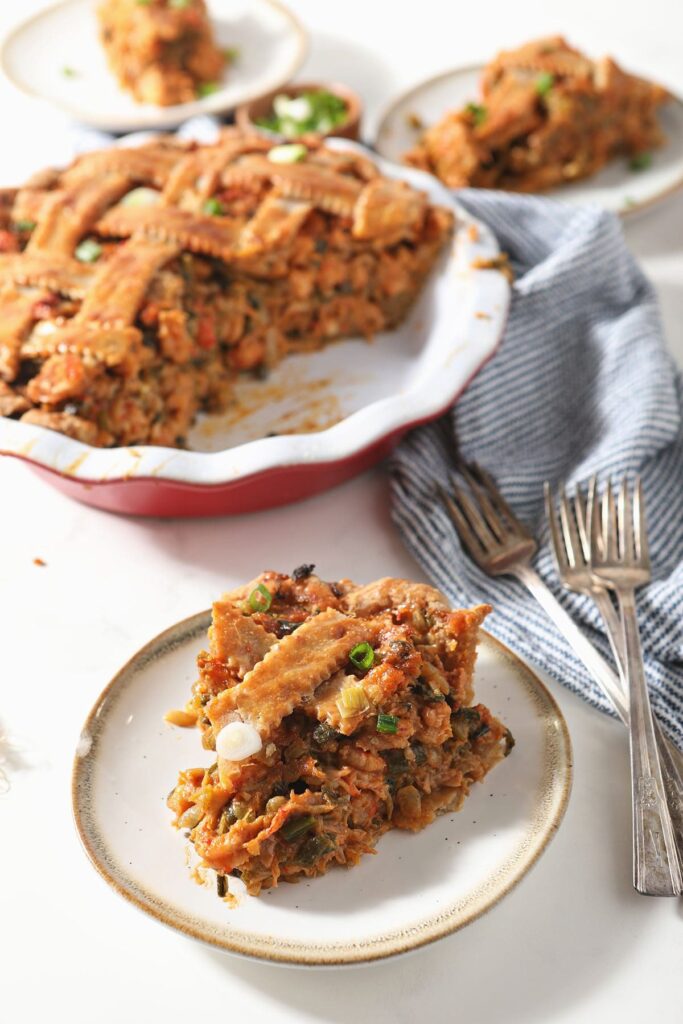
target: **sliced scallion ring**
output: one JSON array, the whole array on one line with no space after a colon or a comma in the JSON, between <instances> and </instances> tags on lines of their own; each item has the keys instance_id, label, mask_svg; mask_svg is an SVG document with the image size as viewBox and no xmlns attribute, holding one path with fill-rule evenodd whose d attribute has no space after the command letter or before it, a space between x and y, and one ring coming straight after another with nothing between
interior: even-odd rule
<instances>
[{"instance_id":1,"label":"sliced scallion ring","mask_svg":"<svg viewBox=\"0 0 683 1024\"><path fill-rule=\"evenodd\" d=\"M98 242L93 239L84 239L76 248L74 252L75 258L81 262L86 263L94 263L99 259L103 251L102 247Z\"/></svg>"},{"instance_id":2,"label":"sliced scallion ring","mask_svg":"<svg viewBox=\"0 0 683 1024\"><path fill-rule=\"evenodd\" d=\"M283 164L295 163L304 160L308 152L307 147L300 143L293 143L289 144L284 144L273 147L267 154L268 158L271 162Z\"/></svg>"},{"instance_id":3,"label":"sliced scallion ring","mask_svg":"<svg viewBox=\"0 0 683 1024\"><path fill-rule=\"evenodd\" d=\"M398 723L398 717L390 714L379 713L377 717L376 731L379 733L388 734L396 734Z\"/></svg>"},{"instance_id":4,"label":"sliced scallion ring","mask_svg":"<svg viewBox=\"0 0 683 1024\"><path fill-rule=\"evenodd\" d=\"M262 584L258 584L256 588L252 590L248 597L248 604L252 611L257 612L267 612L271 606L272 602L272 596L268 589Z\"/></svg>"},{"instance_id":5,"label":"sliced scallion ring","mask_svg":"<svg viewBox=\"0 0 683 1024\"><path fill-rule=\"evenodd\" d=\"M352 648L349 654L349 659L355 667L362 670L366 670L372 667L375 659L375 654L373 649L369 643L365 642L361 642Z\"/></svg>"}]
</instances>

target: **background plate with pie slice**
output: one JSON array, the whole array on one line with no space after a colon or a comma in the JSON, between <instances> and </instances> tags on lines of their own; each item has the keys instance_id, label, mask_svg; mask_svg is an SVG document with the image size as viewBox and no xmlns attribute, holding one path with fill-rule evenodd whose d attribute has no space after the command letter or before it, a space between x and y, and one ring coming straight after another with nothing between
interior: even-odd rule
<instances>
[{"instance_id":1,"label":"background plate with pie slice","mask_svg":"<svg viewBox=\"0 0 683 1024\"><path fill-rule=\"evenodd\" d=\"M119 132L150 128L172 128L196 114L216 114L229 112L242 103L278 88L294 76L306 57L309 40L302 26L279 0L209 0L208 7L219 46L236 51L236 58L226 71L215 92L193 102L167 107L138 104L120 88L109 68L97 33L96 4L91 0L64 0L32 16L10 32L0 50L0 67L13 84L25 92L55 104L72 118L103 130ZM45 39L51 40L51 46L45 47Z\"/></svg>"},{"instance_id":2,"label":"background plate with pie slice","mask_svg":"<svg viewBox=\"0 0 683 1024\"><path fill-rule=\"evenodd\" d=\"M165 797L183 766L209 764L216 755L202 748L197 730L172 728L161 720L167 708L182 706L196 672L195 657L204 643L211 616L208 610L183 621L156 637L127 663L100 696L82 730L73 772L73 805L79 835L95 868L119 894L162 923L225 952L294 965L325 966L357 964L408 952L466 926L492 907L523 878L545 850L561 822L571 787L571 747L565 722L555 701L529 668L499 641L483 633L475 675L475 693L511 730L517 742L509 757L495 767L481 784L475 784L461 812L443 815L417 835L395 830L379 839L376 856L367 856L356 868L332 870L321 878L248 896L239 880L229 879L237 906L231 907L217 897L214 872L208 872L204 885L196 884L187 840L173 828Z\"/></svg>"},{"instance_id":3,"label":"background plate with pie slice","mask_svg":"<svg viewBox=\"0 0 683 1024\"><path fill-rule=\"evenodd\" d=\"M628 159L615 159L599 173L584 180L562 186L546 194L576 204L595 203L614 213L626 216L645 209L683 187L683 102L675 97L661 112L660 119L667 141L662 148L652 153L649 166L637 171L630 169ZM424 127L432 125L446 113L477 99L483 66L470 66L449 71L416 85L395 99L380 118L376 135L375 148L386 159L400 162L403 154L415 144Z\"/></svg>"}]
</instances>

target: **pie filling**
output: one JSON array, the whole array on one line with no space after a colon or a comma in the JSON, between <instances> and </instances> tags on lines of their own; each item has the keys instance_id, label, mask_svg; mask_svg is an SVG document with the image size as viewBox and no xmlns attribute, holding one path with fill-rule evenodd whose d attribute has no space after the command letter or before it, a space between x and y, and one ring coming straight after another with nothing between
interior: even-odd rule
<instances>
[{"instance_id":1,"label":"pie filling","mask_svg":"<svg viewBox=\"0 0 683 1024\"><path fill-rule=\"evenodd\" d=\"M405 162L433 173L450 187L470 186L534 192L593 175L615 156L631 156L634 170L646 164L650 151L665 141L657 119L658 109L671 98L665 88L623 71L610 57L592 61L558 37L541 38L512 51L504 51L483 69L480 100L448 114L427 130L414 148L404 155Z\"/></svg>"},{"instance_id":2,"label":"pie filling","mask_svg":"<svg viewBox=\"0 0 683 1024\"><path fill-rule=\"evenodd\" d=\"M452 212L430 204L424 194L399 181L384 178L367 157L320 148L273 146L267 139L227 128L214 146L199 146L164 137L137 149L113 149L80 156L67 170L41 172L22 189L0 192L0 413L57 430L97 447L145 443L181 447L198 412L225 409L236 373L264 374L289 352L314 350L335 339L358 334L366 338L397 325L406 314L453 229Z\"/></svg>"},{"instance_id":3,"label":"pie filling","mask_svg":"<svg viewBox=\"0 0 683 1024\"><path fill-rule=\"evenodd\" d=\"M440 592L429 586L389 577L361 587L346 580L327 584L312 573L313 566L302 566L290 576L269 571L214 604L208 649L198 655L199 676L186 709L168 713L168 720L179 725L198 725L204 748L218 751L213 766L183 770L167 801L177 827L185 831L204 866L217 872L219 895L227 895L227 875L239 876L252 896L279 883L322 874L333 865L354 866L390 827L418 832L439 814L459 810L472 785L513 749L511 732L482 704L475 704L472 681L479 627L491 607L484 605L452 612Z\"/></svg>"}]
</instances>

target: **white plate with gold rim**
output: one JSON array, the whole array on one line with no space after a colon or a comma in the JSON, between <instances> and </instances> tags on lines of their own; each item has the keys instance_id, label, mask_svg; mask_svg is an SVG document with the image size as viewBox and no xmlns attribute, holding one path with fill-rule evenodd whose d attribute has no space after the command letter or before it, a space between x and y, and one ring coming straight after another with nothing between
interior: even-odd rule
<instances>
[{"instance_id":1,"label":"white plate with gold rim","mask_svg":"<svg viewBox=\"0 0 683 1024\"><path fill-rule=\"evenodd\" d=\"M236 51L236 56L211 94L188 103L164 107L138 103L120 88L108 65L98 34L96 14L97 0L63 0L31 16L11 30L0 47L0 68L12 83L27 94L54 104L74 119L106 131L120 132L154 128L173 128L195 115L227 113L241 104L280 87L292 78L302 65L308 51L308 36L298 21L278 0L208 0L208 7L218 44L224 48Z\"/></svg>"},{"instance_id":2,"label":"white plate with gold rim","mask_svg":"<svg viewBox=\"0 0 683 1024\"><path fill-rule=\"evenodd\" d=\"M208 611L182 621L152 640L126 664L99 697L83 728L73 771L73 805L77 828L90 861L113 889L162 923L218 949L258 959L300 966L340 966L367 962L410 951L460 929L497 904L535 865L562 821L571 786L571 748L565 720L547 689L521 660L493 637L484 633L475 675L476 699L488 705L511 729L517 742L511 754L475 787L460 812L444 815L417 835L394 830L380 839L376 853L351 870L335 869L320 878L267 891L257 898L246 895L240 881L229 879L238 904L232 908L216 896L213 872L204 886L193 881L187 841L172 826L165 799L181 768L211 763L212 753L202 749L196 730L176 729L163 722L164 711L184 703L196 674L195 657L203 645L210 618Z\"/></svg>"},{"instance_id":3,"label":"white plate with gold rim","mask_svg":"<svg viewBox=\"0 0 683 1024\"><path fill-rule=\"evenodd\" d=\"M628 159L614 159L600 172L588 178L550 190L546 195L576 204L595 203L612 212L626 217L648 208L683 187L683 100L675 98L661 110L660 121L667 140L665 145L651 154L648 166L640 170L631 170ZM375 139L375 149L384 158L400 163L404 153L414 146L423 130L437 121L449 111L458 109L479 97L479 83L483 69L482 64L447 71L413 86L393 100L380 117Z\"/></svg>"}]
</instances>

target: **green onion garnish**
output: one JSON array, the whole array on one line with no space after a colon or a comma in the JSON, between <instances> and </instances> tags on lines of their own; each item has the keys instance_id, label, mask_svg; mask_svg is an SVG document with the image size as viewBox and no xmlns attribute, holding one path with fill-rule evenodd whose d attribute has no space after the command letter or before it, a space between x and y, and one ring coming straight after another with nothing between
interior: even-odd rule
<instances>
[{"instance_id":1,"label":"green onion garnish","mask_svg":"<svg viewBox=\"0 0 683 1024\"><path fill-rule=\"evenodd\" d=\"M297 862L303 866L311 866L322 857L334 850L335 845L332 839L323 833L312 837L305 842L298 851L297 858Z\"/></svg>"},{"instance_id":2,"label":"green onion garnish","mask_svg":"<svg viewBox=\"0 0 683 1024\"><path fill-rule=\"evenodd\" d=\"M218 91L220 87L218 82L204 82L197 85L196 93L199 98L204 98Z\"/></svg>"},{"instance_id":3,"label":"green onion garnish","mask_svg":"<svg viewBox=\"0 0 683 1024\"><path fill-rule=\"evenodd\" d=\"M151 4L151 0L136 0L136 4L139 6L148 6Z\"/></svg>"},{"instance_id":4,"label":"green onion garnish","mask_svg":"<svg viewBox=\"0 0 683 1024\"><path fill-rule=\"evenodd\" d=\"M74 68L65 65L62 69L62 73L65 77L72 78L77 77L78 73Z\"/></svg>"},{"instance_id":5,"label":"green onion garnish","mask_svg":"<svg viewBox=\"0 0 683 1024\"><path fill-rule=\"evenodd\" d=\"M168 6L173 9L185 9L191 6L192 0L168 0Z\"/></svg>"},{"instance_id":6,"label":"green onion garnish","mask_svg":"<svg viewBox=\"0 0 683 1024\"><path fill-rule=\"evenodd\" d=\"M377 722L376 729L378 733L391 734L396 734L398 722L398 718L393 715L380 713L377 717Z\"/></svg>"},{"instance_id":7,"label":"green onion garnish","mask_svg":"<svg viewBox=\"0 0 683 1024\"><path fill-rule=\"evenodd\" d=\"M345 121L349 115L346 102L339 96L326 90L313 90L300 93L294 96L284 93L276 95L272 103L272 111L266 116L255 119L255 123L260 127L292 139L310 132L326 134Z\"/></svg>"},{"instance_id":8,"label":"green onion garnish","mask_svg":"<svg viewBox=\"0 0 683 1024\"><path fill-rule=\"evenodd\" d=\"M227 48L224 48L222 52L225 58L229 62L235 62L239 59L240 55L240 49L236 47L231 47Z\"/></svg>"},{"instance_id":9,"label":"green onion garnish","mask_svg":"<svg viewBox=\"0 0 683 1024\"><path fill-rule=\"evenodd\" d=\"M344 686L341 691L336 701L337 707L342 718L350 718L362 713L368 709L370 705L366 694L362 684L356 683Z\"/></svg>"},{"instance_id":10,"label":"green onion garnish","mask_svg":"<svg viewBox=\"0 0 683 1024\"><path fill-rule=\"evenodd\" d=\"M374 651L370 644L366 642L361 642L351 649L349 655L349 659L355 667L362 670L366 670L372 667L375 657Z\"/></svg>"},{"instance_id":11,"label":"green onion garnish","mask_svg":"<svg viewBox=\"0 0 683 1024\"><path fill-rule=\"evenodd\" d=\"M84 239L76 248L74 254L76 259L84 263L94 263L99 259L103 251L102 247L99 243L92 239Z\"/></svg>"},{"instance_id":12,"label":"green onion garnish","mask_svg":"<svg viewBox=\"0 0 683 1024\"><path fill-rule=\"evenodd\" d=\"M147 187L139 187L130 191L121 199L120 204L125 207L143 207L160 204L162 200L161 193L157 190Z\"/></svg>"},{"instance_id":13,"label":"green onion garnish","mask_svg":"<svg viewBox=\"0 0 683 1024\"><path fill-rule=\"evenodd\" d=\"M300 162L305 158L308 152L307 148L303 144L297 143L285 144L273 147L266 155L271 162L285 164Z\"/></svg>"},{"instance_id":14,"label":"green onion garnish","mask_svg":"<svg viewBox=\"0 0 683 1024\"><path fill-rule=\"evenodd\" d=\"M537 78L535 84L536 92L541 96L546 96L555 84L555 76L549 72L542 72Z\"/></svg>"},{"instance_id":15,"label":"green onion garnish","mask_svg":"<svg viewBox=\"0 0 683 1024\"><path fill-rule=\"evenodd\" d=\"M268 589L262 584L258 584L256 588L249 594L248 603L252 611L257 612L267 612L271 606L272 602L272 596Z\"/></svg>"},{"instance_id":16,"label":"green onion garnish","mask_svg":"<svg viewBox=\"0 0 683 1024\"><path fill-rule=\"evenodd\" d=\"M36 226L36 222L29 220L23 220L21 219L14 222L14 226L17 231L22 232L29 232L33 231Z\"/></svg>"},{"instance_id":17,"label":"green onion garnish","mask_svg":"<svg viewBox=\"0 0 683 1024\"><path fill-rule=\"evenodd\" d=\"M487 110L485 106L475 103L468 103L465 108L466 111L470 116L473 122L476 127L480 126L487 119Z\"/></svg>"},{"instance_id":18,"label":"green onion garnish","mask_svg":"<svg viewBox=\"0 0 683 1024\"><path fill-rule=\"evenodd\" d=\"M220 216L224 214L224 208L220 201L215 198L208 198L203 205L203 212L209 215L216 216Z\"/></svg>"},{"instance_id":19,"label":"green onion garnish","mask_svg":"<svg viewBox=\"0 0 683 1024\"><path fill-rule=\"evenodd\" d=\"M633 156L629 162L629 168L633 171L640 171L649 167L652 162L652 155L648 152L642 152Z\"/></svg>"},{"instance_id":20,"label":"green onion garnish","mask_svg":"<svg viewBox=\"0 0 683 1024\"><path fill-rule=\"evenodd\" d=\"M288 841L290 841L306 833L313 827L315 820L312 815L297 815L289 818L280 830L280 835Z\"/></svg>"}]
</instances>

